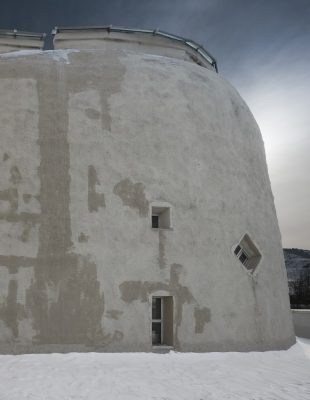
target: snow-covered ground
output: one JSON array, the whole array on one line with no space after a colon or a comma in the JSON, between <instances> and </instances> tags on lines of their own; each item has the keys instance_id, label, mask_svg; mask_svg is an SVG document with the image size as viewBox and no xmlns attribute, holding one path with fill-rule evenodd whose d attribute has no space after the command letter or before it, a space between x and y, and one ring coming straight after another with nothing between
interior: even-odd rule
<instances>
[{"instance_id":1,"label":"snow-covered ground","mask_svg":"<svg viewBox=\"0 0 310 400\"><path fill-rule=\"evenodd\" d=\"M25 399L56 400L76 399L99 400L137 399L168 400L174 399L199 400L241 400L310 400L310 340L299 339L297 344L287 351L239 353L206 353L202 354L186 353L153 354L145 353L117 353L113 354L83 353L39 355L0 356L0 400L21 400Z\"/></svg>"}]
</instances>

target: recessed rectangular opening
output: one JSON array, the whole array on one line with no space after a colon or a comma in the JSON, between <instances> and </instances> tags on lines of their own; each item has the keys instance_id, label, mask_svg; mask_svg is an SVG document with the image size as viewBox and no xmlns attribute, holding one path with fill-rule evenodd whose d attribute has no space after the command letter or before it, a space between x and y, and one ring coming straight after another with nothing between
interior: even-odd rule
<instances>
[{"instance_id":1,"label":"recessed rectangular opening","mask_svg":"<svg viewBox=\"0 0 310 400\"><path fill-rule=\"evenodd\" d=\"M253 242L247 234L245 234L239 243L235 248L234 253L236 256L246 269L253 273L260 261L261 257L261 255L257 248L254 244Z\"/></svg>"},{"instance_id":2,"label":"recessed rectangular opening","mask_svg":"<svg viewBox=\"0 0 310 400\"><path fill-rule=\"evenodd\" d=\"M166 296L164 297L152 297L152 345L155 346L165 345L169 346L173 346L173 300L172 296Z\"/></svg>"},{"instance_id":3,"label":"recessed rectangular opening","mask_svg":"<svg viewBox=\"0 0 310 400\"><path fill-rule=\"evenodd\" d=\"M166 207L152 206L152 228L169 229L171 228L171 209L170 207Z\"/></svg>"}]
</instances>

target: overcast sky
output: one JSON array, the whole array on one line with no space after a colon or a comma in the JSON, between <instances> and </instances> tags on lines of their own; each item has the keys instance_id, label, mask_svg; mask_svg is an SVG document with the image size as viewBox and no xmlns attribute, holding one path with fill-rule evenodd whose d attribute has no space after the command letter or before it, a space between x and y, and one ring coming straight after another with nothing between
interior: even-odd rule
<instances>
[{"instance_id":1,"label":"overcast sky","mask_svg":"<svg viewBox=\"0 0 310 400\"><path fill-rule=\"evenodd\" d=\"M265 145L269 171L284 247L296 247L310 249L310 0L130 0L1 0L0 21L0 28L32 31L49 33L54 26L85 25L111 25L138 28L156 28L190 38L201 44L217 58L220 73L234 85L249 105L261 129Z\"/></svg>"}]
</instances>

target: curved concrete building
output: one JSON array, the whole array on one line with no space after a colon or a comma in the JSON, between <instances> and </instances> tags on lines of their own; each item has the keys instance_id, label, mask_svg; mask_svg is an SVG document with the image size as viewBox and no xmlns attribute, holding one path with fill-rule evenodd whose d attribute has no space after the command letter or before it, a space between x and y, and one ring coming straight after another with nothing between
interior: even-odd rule
<instances>
[{"instance_id":1,"label":"curved concrete building","mask_svg":"<svg viewBox=\"0 0 310 400\"><path fill-rule=\"evenodd\" d=\"M279 229L268 174L262 138L253 116L235 89L217 73L215 59L193 42L159 32L137 31L110 28L72 29L55 30L54 51L14 52L0 55L0 127L1 131L0 178L0 352L5 353L68 351L162 351L171 348L181 351L243 351L287 348L295 342L289 306L288 289Z\"/></svg>"}]
</instances>

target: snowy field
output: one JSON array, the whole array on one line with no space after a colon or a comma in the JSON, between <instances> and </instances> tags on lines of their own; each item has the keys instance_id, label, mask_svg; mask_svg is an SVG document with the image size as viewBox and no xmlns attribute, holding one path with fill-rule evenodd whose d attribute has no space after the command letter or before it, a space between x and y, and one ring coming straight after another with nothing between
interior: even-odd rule
<instances>
[{"instance_id":1,"label":"snowy field","mask_svg":"<svg viewBox=\"0 0 310 400\"><path fill-rule=\"evenodd\" d=\"M206 353L202 354L186 353L155 354L143 353L108 354L84 353L38 355L0 356L0 400L7 400L51 400L84 399L90 400L147 399L158 400L229 400L299 400L310 400L310 340L299 339L297 344L287 351L256 353Z\"/></svg>"}]
</instances>

